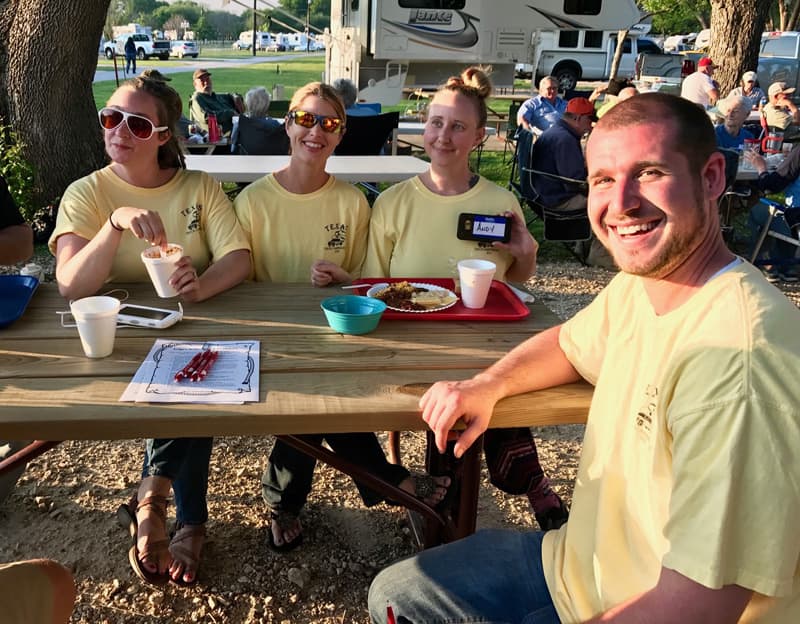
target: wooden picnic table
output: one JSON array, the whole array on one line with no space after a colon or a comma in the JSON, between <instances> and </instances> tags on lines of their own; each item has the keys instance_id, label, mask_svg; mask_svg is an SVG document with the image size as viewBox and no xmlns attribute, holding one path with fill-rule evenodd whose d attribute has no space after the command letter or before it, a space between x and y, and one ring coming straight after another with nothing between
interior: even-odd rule
<instances>
[{"instance_id":1,"label":"wooden picnic table","mask_svg":"<svg viewBox=\"0 0 800 624\"><path fill-rule=\"evenodd\" d=\"M85 358L75 328L62 328L56 311L69 309L53 283L40 284L23 316L0 333L0 439L91 440L194 436L285 435L288 441L298 444L291 434L326 432L426 430L417 407L418 396L433 382L442 379L464 379L474 374L532 335L559 322L545 306L535 302L528 317L514 322L430 321L423 315L409 315L409 320L383 320L374 332L363 336L340 335L329 328L319 305L323 298L343 292L336 288L317 289L308 284L245 283L204 303L184 304L185 320L165 330L119 328L112 356L96 360ZM157 338L233 340L238 339L261 340L260 402L241 405L119 403L120 396ZM493 417L492 427L533 426L585 422L592 391L589 385L579 383L502 400ZM479 481L480 442L458 463L456 474L461 477L461 496L447 519L413 498L398 500L438 521L428 523L427 544L461 537L474 531ZM176 308L175 301L159 299L149 283L123 286L134 304ZM321 449L309 450L320 458L352 475L352 466L339 464ZM434 462L447 459L432 451Z\"/></svg>"}]
</instances>

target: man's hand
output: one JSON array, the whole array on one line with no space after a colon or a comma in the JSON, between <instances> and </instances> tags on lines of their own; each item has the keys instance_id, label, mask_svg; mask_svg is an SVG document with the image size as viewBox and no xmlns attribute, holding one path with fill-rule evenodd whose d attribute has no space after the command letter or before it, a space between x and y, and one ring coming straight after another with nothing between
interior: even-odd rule
<instances>
[{"instance_id":1,"label":"man's hand","mask_svg":"<svg viewBox=\"0 0 800 624\"><path fill-rule=\"evenodd\" d=\"M441 453L445 453L449 432L460 418L466 425L466 429L460 433L454 449L455 456L459 458L488 427L496 403L501 397L496 391L496 386L486 374L481 374L470 380L458 382L438 382L428 389L419 402L423 418L435 435L437 448Z\"/></svg>"}]
</instances>

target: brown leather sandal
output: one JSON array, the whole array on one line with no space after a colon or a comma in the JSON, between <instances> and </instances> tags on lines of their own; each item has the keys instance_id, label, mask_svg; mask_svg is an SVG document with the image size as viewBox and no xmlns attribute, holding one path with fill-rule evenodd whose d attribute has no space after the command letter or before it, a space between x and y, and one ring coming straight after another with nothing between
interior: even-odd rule
<instances>
[{"instance_id":1,"label":"brown leather sandal","mask_svg":"<svg viewBox=\"0 0 800 624\"><path fill-rule=\"evenodd\" d=\"M151 563L157 566L160 556L166 551L168 552L169 542L168 538L148 541L145 547L139 551L137 546L138 534L138 523L135 516L131 532L133 542L128 553L129 562L135 574L142 580L152 585L161 586L165 585L169 579L168 573L151 572L142 566L143 563ZM165 537L167 533L167 498L159 495L152 495L138 502L136 509L137 513L140 509L149 508L152 514L151 521L160 521Z\"/></svg>"},{"instance_id":2,"label":"brown leather sandal","mask_svg":"<svg viewBox=\"0 0 800 624\"><path fill-rule=\"evenodd\" d=\"M205 540L206 533L205 525L187 525L176 525L176 530L169 545L169 549L174 561L178 561L184 564L184 569L180 577L176 579L170 575L170 581L180 586L190 586L197 582L197 572L200 561L200 556ZM183 579L187 573L191 573L195 576L191 582ZM184 541L189 543L184 545Z\"/></svg>"}]
</instances>

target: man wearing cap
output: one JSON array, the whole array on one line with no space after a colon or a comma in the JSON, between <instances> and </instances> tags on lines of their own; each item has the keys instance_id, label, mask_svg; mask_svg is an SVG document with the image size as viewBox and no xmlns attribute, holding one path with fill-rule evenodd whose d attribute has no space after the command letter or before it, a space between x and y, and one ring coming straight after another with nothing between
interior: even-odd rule
<instances>
[{"instance_id":1,"label":"man wearing cap","mask_svg":"<svg viewBox=\"0 0 800 624\"><path fill-rule=\"evenodd\" d=\"M567 103L563 115L553 126L546 130L533 145L530 158L530 168L546 175L533 175L532 180L533 189L538 196L537 202L550 210L560 211L586 210L586 197L575 184L570 184L545 174L582 181L586 181L587 171L581 145L581 138L590 131L596 118L594 105L585 98L573 98Z\"/></svg>"},{"instance_id":2,"label":"man wearing cap","mask_svg":"<svg viewBox=\"0 0 800 624\"><path fill-rule=\"evenodd\" d=\"M204 132L208 131L207 115L212 114L216 115L217 122L225 134L232 132L233 118L243 112L242 98L237 94L224 93L220 94L213 92L211 73L206 69L196 69L193 75L193 82L195 91L190 100L190 115L192 119Z\"/></svg>"},{"instance_id":3,"label":"man wearing cap","mask_svg":"<svg viewBox=\"0 0 800 624\"><path fill-rule=\"evenodd\" d=\"M797 124L800 124L800 111L788 96L796 90L792 87L787 87L786 82L775 82L770 85L768 90L769 102L763 109L762 113L766 121L766 125L771 129L784 132L784 138L797 135Z\"/></svg>"},{"instance_id":4,"label":"man wearing cap","mask_svg":"<svg viewBox=\"0 0 800 624\"><path fill-rule=\"evenodd\" d=\"M766 95L762 89L756 85L757 79L757 74L753 71L747 71L742 76L741 81L741 85L731 90L728 96L741 96L746 98L751 109L757 109L760 104L762 99L766 100Z\"/></svg>"},{"instance_id":5,"label":"man wearing cap","mask_svg":"<svg viewBox=\"0 0 800 624\"><path fill-rule=\"evenodd\" d=\"M715 66L712 60L708 57L702 57L698 63L698 69L683 80L681 91L681 97L689 100L707 109L714 105L719 97L717 86L712 77Z\"/></svg>"}]
</instances>

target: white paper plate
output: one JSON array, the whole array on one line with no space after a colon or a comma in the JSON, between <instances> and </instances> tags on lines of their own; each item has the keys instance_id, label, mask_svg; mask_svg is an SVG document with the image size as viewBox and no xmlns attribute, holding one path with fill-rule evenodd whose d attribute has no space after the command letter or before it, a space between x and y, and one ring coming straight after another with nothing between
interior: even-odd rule
<instances>
[{"instance_id":1,"label":"white paper plate","mask_svg":"<svg viewBox=\"0 0 800 624\"><path fill-rule=\"evenodd\" d=\"M459 298L450 290L433 284L413 282L408 283L415 288L421 288L428 291L441 291L455 297L453 301L445 305L433 308L429 308L424 310L410 310L392 307L387 305L387 308L394 311L416 314L424 314L444 310L454 306ZM376 298L377 293L386 288L386 284L376 284L369 289L366 294L369 297Z\"/></svg>"}]
</instances>

